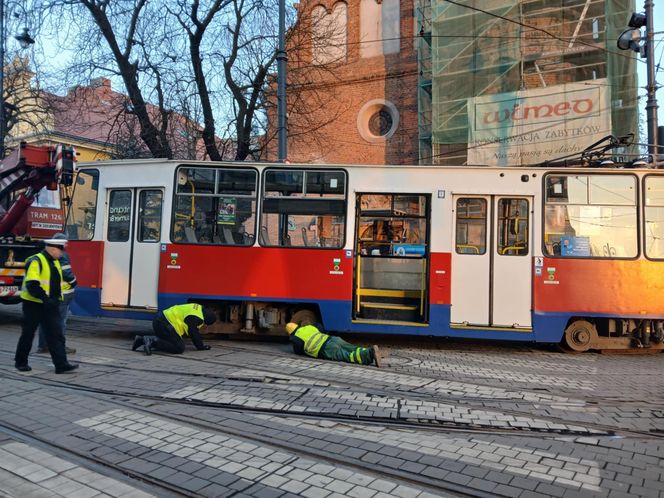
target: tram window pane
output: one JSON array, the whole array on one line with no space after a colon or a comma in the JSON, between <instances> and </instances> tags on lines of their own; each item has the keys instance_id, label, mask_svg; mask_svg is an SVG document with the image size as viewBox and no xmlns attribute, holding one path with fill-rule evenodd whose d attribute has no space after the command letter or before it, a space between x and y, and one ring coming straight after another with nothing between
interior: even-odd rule
<instances>
[{"instance_id":1,"label":"tram window pane","mask_svg":"<svg viewBox=\"0 0 664 498\"><path fill-rule=\"evenodd\" d=\"M664 207L645 207L645 244L647 257L660 259L664 258Z\"/></svg>"},{"instance_id":2,"label":"tram window pane","mask_svg":"<svg viewBox=\"0 0 664 498\"><path fill-rule=\"evenodd\" d=\"M394 213L397 215L408 216L406 215L422 216L426 216L426 199L424 196L414 195L394 195Z\"/></svg>"},{"instance_id":3,"label":"tram window pane","mask_svg":"<svg viewBox=\"0 0 664 498\"><path fill-rule=\"evenodd\" d=\"M312 247L339 248L343 247L345 228L345 217L332 214L293 214L263 213L261 220L261 225L259 233L259 240L262 245L267 246L290 247Z\"/></svg>"},{"instance_id":4,"label":"tram window pane","mask_svg":"<svg viewBox=\"0 0 664 498\"><path fill-rule=\"evenodd\" d=\"M486 253L487 202L485 199L477 198L461 198L457 200L456 209L456 237L455 246L457 254L470 254L480 255Z\"/></svg>"},{"instance_id":5,"label":"tram window pane","mask_svg":"<svg viewBox=\"0 0 664 498\"><path fill-rule=\"evenodd\" d=\"M216 198L212 197L184 195L177 195L175 198L173 234L172 235L173 241L178 242L196 243L209 244L213 243L214 229L216 218Z\"/></svg>"},{"instance_id":6,"label":"tram window pane","mask_svg":"<svg viewBox=\"0 0 664 498\"><path fill-rule=\"evenodd\" d=\"M557 176L547 176L546 185L547 203L588 204L588 177L584 175L568 176L567 175Z\"/></svg>"},{"instance_id":7,"label":"tram window pane","mask_svg":"<svg viewBox=\"0 0 664 498\"><path fill-rule=\"evenodd\" d=\"M161 190L142 190L139 195L138 232L137 237L139 242L159 242L161 237L162 196Z\"/></svg>"},{"instance_id":8,"label":"tram window pane","mask_svg":"<svg viewBox=\"0 0 664 498\"><path fill-rule=\"evenodd\" d=\"M184 167L178 169L177 176L177 180L178 184L177 189L177 193L212 194L215 192L215 169L211 168L188 168Z\"/></svg>"},{"instance_id":9,"label":"tram window pane","mask_svg":"<svg viewBox=\"0 0 664 498\"><path fill-rule=\"evenodd\" d=\"M74 190L72 204L69 210L66 228L66 233L69 240L91 240L94 235L97 203L99 170L80 170L77 175Z\"/></svg>"},{"instance_id":10,"label":"tram window pane","mask_svg":"<svg viewBox=\"0 0 664 498\"><path fill-rule=\"evenodd\" d=\"M218 202L216 221L216 225L214 229L213 242L218 244L227 245L253 245L255 229L255 200L253 199L238 197L219 197Z\"/></svg>"},{"instance_id":11,"label":"tram window pane","mask_svg":"<svg viewBox=\"0 0 664 498\"><path fill-rule=\"evenodd\" d=\"M629 175L590 175L589 180L590 189L589 198L590 204L595 205L636 205L636 177Z\"/></svg>"},{"instance_id":12,"label":"tram window pane","mask_svg":"<svg viewBox=\"0 0 664 498\"><path fill-rule=\"evenodd\" d=\"M345 173L342 171L306 171L306 187L307 197L322 196L331 197L345 197Z\"/></svg>"},{"instance_id":13,"label":"tram window pane","mask_svg":"<svg viewBox=\"0 0 664 498\"><path fill-rule=\"evenodd\" d=\"M253 170L243 170L217 169L217 194L238 194L255 196L257 179L257 172Z\"/></svg>"},{"instance_id":14,"label":"tram window pane","mask_svg":"<svg viewBox=\"0 0 664 498\"><path fill-rule=\"evenodd\" d=\"M565 257L623 258L636 257L638 253L636 217L636 207L608 206L554 206L546 205L545 210L545 252L549 255L557 255ZM561 207L565 210L557 209Z\"/></svg>"},{"instance_id":15,"label":"tram window pane","mask_svg":"<svg viewBox=\"0 0 664 498\"><path fill-rule=\"evenodd\" d=\"M130 190L112 190L109 196L109 206L107 224L107 240L110 242L125 242L129 240L131 217L131 212L132 194Z\"/></svg>"},{"instance_id":16,"label":"tram window pane","mask_svg":"<svg viewBox=\"0 0 664 498\"><path fill-rule=\"evenodd\" d=\"M647 176L645 179L645 202L646 206L664 206L664 177Z\"/></svg>"},{"instance_id":17,"label":"tram window pane","mask_svg":"<svg viewBox=\"0 0 664 498\"><path fill-rule=\"evenodd\" d=\"M498 205L498 241L497 248L498 254L505 255L520 256L528 254L529 224L529 207L527 199L500 199Z\"/></svg>"},{"instance_id":18,"label":"tram window pane","mask_svg":"<svg viewBox=\"0 0 664 498\"><path fill-rule=\"evenodd\" d=\"M645 179L646 205L645 210L645 251L647 258L664 259L664 177L647 176Z\"/></svg>"},{"instance_id":19,"label":"tram window pane","mask_svg":"<svg viewBox=\"0 0 664 498\"><path fill-rule=\"evenodd\" d=\"M286 195L303 194L304 182L304 171L298 170L269 170L265 172L265 196L279 196Z\"/></svg>"},{"instance_id":20,"label":"tram window pane","mask_svg":"<svg viewBox=\"0 0 664 498\"><path fill-rule=\"evenodd\" d=\"M632 175L606 175L566 176L562 175L546 177L547 203L545 207L544 246L544 254L567 257L618 258L630 258L638 256L636 193L636 178ZM563 201L567 206L560 205Z\"/></svg>"}]
</instances>

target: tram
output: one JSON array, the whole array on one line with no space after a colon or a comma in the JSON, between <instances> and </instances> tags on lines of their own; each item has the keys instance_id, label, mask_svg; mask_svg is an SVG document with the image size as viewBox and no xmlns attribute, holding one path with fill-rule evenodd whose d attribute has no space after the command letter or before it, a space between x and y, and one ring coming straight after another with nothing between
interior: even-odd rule
<instances>
[{"instance_id":1,"label":"tram","mask_svg":"<svg viewBox=\"0 0 664 498\"><path fill-rule=\"evenodd\" d=\"M287 321L314 322L333 332L396 334L559 343L574 351L597 349L664 348L664 171L655 169L589 168L533 168L319 165L151 160L97 162L79 165L67 221L70 255L79 283L72 311L82 315L151 318L157 310L186 302L199 302L216 308L219 318L212 331L227 334L282 334Z\"/></svg>"}]
</instances>

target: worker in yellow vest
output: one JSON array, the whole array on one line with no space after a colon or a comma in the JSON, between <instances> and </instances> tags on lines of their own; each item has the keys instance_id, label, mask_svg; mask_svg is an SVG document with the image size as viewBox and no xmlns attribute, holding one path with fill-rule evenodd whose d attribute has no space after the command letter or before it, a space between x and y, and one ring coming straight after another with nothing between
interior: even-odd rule
<instances>
[{"instance_id":1,"label":"worker in yellow vest","mask_svg":"<svg viewBox=\"0 0 664 498\"><path fill-rule=\"evenodd\" d=\"M31 371L28 359L36 329L41 324L44 329L46 342L57 374L73 371L79 366L68 362L65 347L65 341L61 326L61 319L59 307L63 301L62 288L63 275L59 260L62 256L67 242L66 238L54 238L45 240L45 246L43 250L26 261L26 271L20 295L22 302L23 319L21 335L18 342L15 357L15 366L17 370L24 372Z\"/></svg>"},{"instance_id":2,"label":"worker in yellow vest","mask_svg":"<svg viewBox=\"0 0 664 498\"><path fill-rule=\"evenodd\" d=\"M311 324L301 325L290 321L286 326L293 349L296 354L337 361L367 365L375 363L376 367L380 367L383 359L380 349L375 345L368 347L358 347L351 344L338 337L327 335Z\"/></svg>"},{"instance_id":3,"label":"worker in yellow vest","mask_svg":"<svg viewBox=\"0 0 664 498\"><path fill-rule=\"evenodd\" d=\"M182 354L185 350L184 336L189 336L197 350L209 350L210 346L203 343L199 330L205 325L212 325L216 320L216 314L210 309L196 303L189 303L170 307L157 315L152 321L152 326L155 336L136 336L131 349L135 351L142 346L145 354L150 356L153 350L157 350L174 354Z\"/></svg>"}]
</instances>

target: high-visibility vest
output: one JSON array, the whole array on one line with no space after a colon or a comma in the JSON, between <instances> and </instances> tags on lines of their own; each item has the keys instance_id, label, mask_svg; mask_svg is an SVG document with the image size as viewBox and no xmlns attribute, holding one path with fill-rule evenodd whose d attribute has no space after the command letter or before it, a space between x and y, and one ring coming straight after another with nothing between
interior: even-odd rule
<instances>
[{"instance_id":1,"label":"high-visibility vest","mask_svg":"<svg viewBox=\"0 0 664 498\"><path fill-rule=\"evenodd\" d=\"M22 285L20 297L24 300L40 303L44 303L42 300L31 295L28 291L26 285L28 281L39 281L40 285L47 295L50 296L50 283L51 273L50 266L44 254L40 252L28 259L26 273ZM63 282L63 277L61 267L58 260L54 260L54 265L60 276L60 281ZM58 299L63 300L61 291Z\"/></svg>"},{"instance_id":2,"label":"high-visibility vest","mask_svg":"<svg viewBox=\"0 0 664 498\"><path fill-rule=\"evenodd\" d=\"M294 333L294 334L304 342L304 352L308 355L317 358L322 347L329 337L329 335L322 333L314 325L307 325L299 327Z\"/></svg>"},{"instance_id":3,"label":"high-visibility vest","mask_svg":"<svg viewBox=\"0 0 664 498\"><path fill-rule=\"evenodd\" d=\"M163 311L164 315L168 321L174 328L177 333L181 336L188 335L188 327L185 321L186 316L194 315L204 321L203 308L200 304L190 303L191 304L175 305ZM198 327L200 329L205 323L201 323Z\"/></svg>"}]
</instances>

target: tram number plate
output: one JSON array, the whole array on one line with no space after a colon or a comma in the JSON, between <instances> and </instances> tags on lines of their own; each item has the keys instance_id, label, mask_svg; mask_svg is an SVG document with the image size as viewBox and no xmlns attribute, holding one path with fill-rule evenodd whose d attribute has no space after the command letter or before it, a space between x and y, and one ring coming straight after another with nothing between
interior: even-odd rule
<instances>
[{"instance_id":1,"label":"tram number plate","mask_svg":"<svg viewBox=\"0 0 664 498\"><path fill-rule=\"evenodd\" d=\"M0 297L16 295L19 291L19 287L17 286L2 286L4 287L0 287Z\"/></svg>"}]
</instances>

